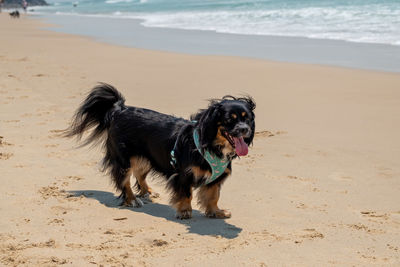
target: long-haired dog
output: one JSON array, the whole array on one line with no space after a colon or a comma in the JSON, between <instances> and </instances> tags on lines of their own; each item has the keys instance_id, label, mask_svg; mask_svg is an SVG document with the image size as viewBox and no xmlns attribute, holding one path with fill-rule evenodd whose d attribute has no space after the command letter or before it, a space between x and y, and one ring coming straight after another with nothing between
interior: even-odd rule
<instances>
[{"instance_id":1,"label":"long-haired dog","mask_svg":"<svg viewBox=\"0 0 400 267\"><path fill-rule=\"evenodd\" d=\"M240 97L226 96L218 100L211 100L207 109L203 109L191 116L191 121L139 107L126 106L124 97L111 85L101 83L92 90L74 115L71 126L65 131L65 136L70 137L76 136L80 140L87 130L92 129L83 145L95 142L103 142L105 153L102 163L103 171L107 171L111 176L116 188L122 192L121 196L123 200L122 205L139 207L143 205L140 197L147 197L155 194L146 182L146 177L151 171L166 178L168 187L171 192L171 203L177 210L176 218L185 219L191 218L192 213L191 201L194 189L198 188L198 202L208 217L227 218L231 216L230 212L219 208L217 204L219 199L222 184L231 173L232 169L231 161L238 156L245 156L248 152L248 145L252 143L255 131L255 103L251 97ZM136 188L138 192L137 197L132 190L130 178L133 174L136 178Z\"/></svg>"},{"instance_id":2,"label":"long-haired dog","mask_svg":"<svg viewBox=\"0 0 400 267\"><path fill-rule=\"evenodd\" d=\"M18 10L16 10L14 11L9 13L10 17L13 18L19 18L20 16L20 14Z\"/></svg>"}]
</instances>

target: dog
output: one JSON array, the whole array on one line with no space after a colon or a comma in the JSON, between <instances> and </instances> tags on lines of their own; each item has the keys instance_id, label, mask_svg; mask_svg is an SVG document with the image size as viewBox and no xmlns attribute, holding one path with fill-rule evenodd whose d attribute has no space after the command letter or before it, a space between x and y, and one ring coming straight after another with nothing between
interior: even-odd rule
<instances>
[{"instance_id":1,"label":"dog","mask_svg":"<svg viewBox=\"0 0 400 267\"><path fill-rule=\"evenodd\" d=\"M253 141L255 130L255 102L250 96L240 97L226 96L221 99L210 100L208 108L200 110L188 120L164 114L148 109L130 106L126 106L124 97L112 85L101 83L93 88L76 112L69 127L64 132L64 137L75 137L81 141L84 133L93 129L81 145L99 142L103 143L105 153L102 163L103 170L111 176L114 186L121 192L122 206L139 207L143 205L141 198L147 198L158 195L147 185L146 176L150 173L154 173L165 178L167 187L171 193L170 203L176 210L176 217L180 219L189 219L192 215L191 201L193 196L193 189L198 189L198 202L206 216L216 218L231 218L231 212L218 208L221 186L232 171L232 160L239 156L245 156L248 152L248 147ZM132 173L136 178L137 197L133 192L130 179Z\"/></svg>"},{"instance_id":2,"label":"dog","mask_svg":"<svg viewBox=\"0 0 400 267\"><path fill-rule=\"evenodd\" d=\"M18 10L16 10L14 11L9 13L10 17L13 18L19 18L20 16L20 14Z\"/></svg>"}]
</instances>

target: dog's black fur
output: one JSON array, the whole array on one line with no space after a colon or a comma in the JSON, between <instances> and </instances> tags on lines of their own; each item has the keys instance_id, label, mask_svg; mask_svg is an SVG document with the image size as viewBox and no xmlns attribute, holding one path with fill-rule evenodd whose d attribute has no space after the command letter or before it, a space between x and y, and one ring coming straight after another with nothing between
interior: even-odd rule
<instances>
[{"instance_id":1,"label":"dog's black fur","mask_svg":"<svg viewBox=\"0 0 400 267\"><path fill-rule=\"evenodd\" d=\"M20 14L18 10L16 10L14 11L9 13L10 17L13 18L19 18L20 16Z\"/></svg>"},{"instance_id":2,"label":"dog's black fur","mask_svg":"<svg viewBox=\"0 0 400 267\"><path fill-rule=\"evenodd\" d=\"M144 181L146 174L150 171L160 174L167 179L167 187L171 190L172 196L171 201L177 209L177 217L182 218L191 218L191 212L190 201L192 197L192 188L200 187L203 193L201 203L209 216L223 218L230 217L230 213L224 212L216 206L219 196L220 187L231 171L231 162L225 173L209 184L204 184L206 174L211 172L211 168L196 148L193 138L193 129L198 129L201 148L211 151L220 157L231 159L236 158L232 136L238 137L243 136L246 143L251 144L254 136L255 126L254 116L255 103L251 97L240 97L226 96L221 99L211 101L209 107L191 116L191 121L164 114L148 109L126 106L124 97L111 85L101 83L92 90L75 114L71 125L64 134L69 137L77 136L80 140L86 130L93 128L83 145L95 142L104 142L105 155L102 163L104 171L108 171L117 189L121 190L125 205L130 205L131 201L135 201L136 206L141 206L140 201L130 193L129 177L132 171L144 177L135 184L142 194L153 193ZM176 164L172 167L170 151L175 147ZM227 135L231 137L231 142L227 142ZM216 198L215 204L209 204Z\"/></svg>"}]
</instances>

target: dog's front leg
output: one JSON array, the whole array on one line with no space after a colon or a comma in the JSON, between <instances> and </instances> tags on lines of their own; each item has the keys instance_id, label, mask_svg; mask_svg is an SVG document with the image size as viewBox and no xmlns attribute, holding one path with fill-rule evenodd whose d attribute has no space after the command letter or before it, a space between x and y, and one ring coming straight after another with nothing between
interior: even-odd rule
<instances>
[{"instance_id":1,"label":"dog's front leg","mask_svg":"<svg viewBox=\"0 0 400 267\"><path fill-rule=\"evenodd\" d=\"M186 197L181 199L175 204L176 212L176 218L181 219L190 219L192 216L192 208L191 204L192 196L188 197L190 198L186 198Z\"/></svg>"},{"instance_id":2,"label":"dog's front leg","mask_svg":"<svg viewBox=\"0 0 400 267\"><path fill-rule=\"evenodd\" d=\"M232 217L230 212L223 209L220 209L217 204L220 196L221 183L217 183L215 184L210 186L206 185L202 186L199 190L198 195L198 201L200 205L205 211L206 216L210 217L211 218L218 218L222 219L224 218L228 218Z\"/></svg>"},{"instance_id":3,"label":"dog's front leg","mask_svg":"<svg viewBox=\"0 0 400 267\"><path fill-rule=\"evenodd\" d=\"M188 185L184 188L180 188L180 190L174 192L174 196L172 197L171 202L172 206L176 209L176 218L181 219L190 219L192 216L192 208L191 204L192 198L192 185Z\"/></svg>"}]
</instances>

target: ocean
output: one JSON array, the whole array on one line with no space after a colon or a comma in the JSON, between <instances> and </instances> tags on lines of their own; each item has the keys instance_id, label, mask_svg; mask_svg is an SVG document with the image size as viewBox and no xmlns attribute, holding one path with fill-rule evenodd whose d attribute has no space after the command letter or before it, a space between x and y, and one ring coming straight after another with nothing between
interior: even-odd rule
<instances>
[{"instance_id":1,"label":"ocean","mask_svg":"<svg viewBox=\"0 0 400 267\"><path fill-rule=\"evenodd\" d=\"M222 33L246 35L300 37L315 39L342 40L351 42L384 44L400 46L400 0L259 0L81 0L77 1L55 0L48 0L50 6L44 7L34 7L34 13L44 14L111 18L128 20L133 19L140 19L143 26L148 27L211 31Z\"/></svg>"}]
</instances>

